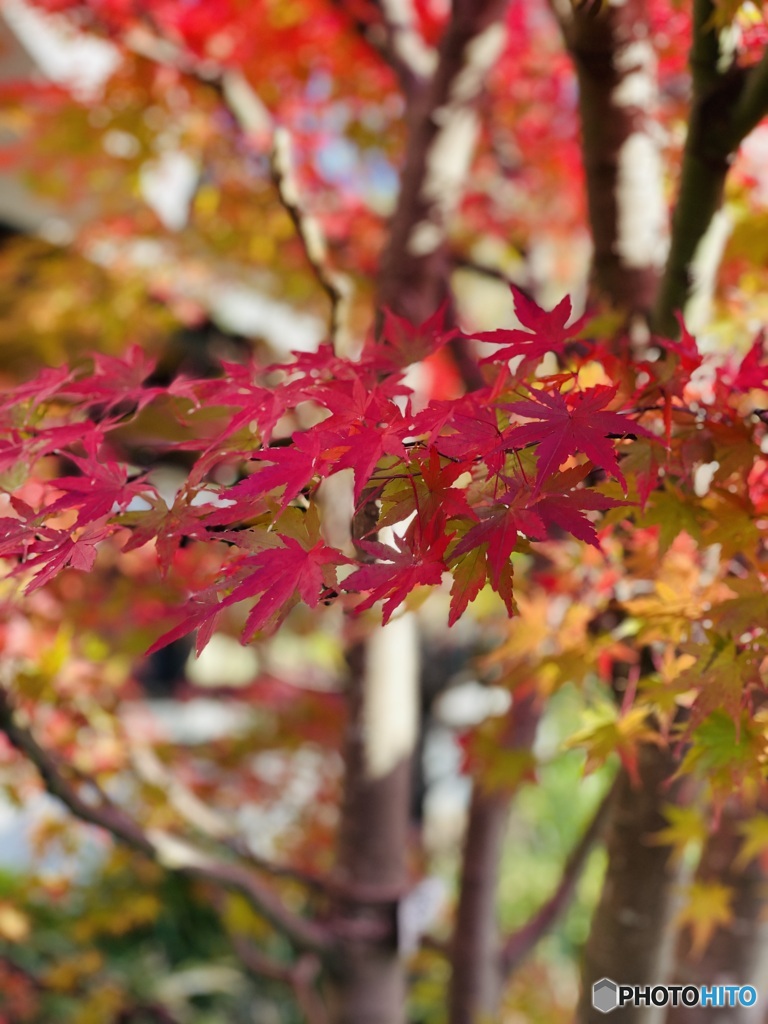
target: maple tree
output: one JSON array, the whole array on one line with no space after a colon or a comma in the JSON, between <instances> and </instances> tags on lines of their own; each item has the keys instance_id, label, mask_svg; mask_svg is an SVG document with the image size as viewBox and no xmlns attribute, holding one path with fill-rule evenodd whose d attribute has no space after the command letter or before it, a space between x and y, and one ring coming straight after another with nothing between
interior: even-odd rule
<instances>
[{"instance_id":1,"label":"maple tree","mask_svg":"<svg viewBox=\"0 0 768 1024\"><path fill-rule=\"evenodd\" d=\"M18 136L11 158L46 195L85 204L76 249L107 264L141 316L141 330L114 331L100 352L86 323L81 359L62 363L72 324L42 330L52 366L10 384L0 403L0 554L7 568L3 641L7 662L0 700L10 792L18 798L37 780L75 815L118 841L106 874L130 874L119 845L139 854L136 883L146 898L118 923L86 917L69 964L0 960L11 994L6 1019L33 1020L46 1000L64 992L86 1006L73 1020L173 1019L171 1002L115 977L93 944L157 922L163 888L176 885L206 916L210 960L234 955L251 976L289 985L305 1020L398 1022L407 1019L406 981L452 967L446 1006L428 1000L427 1017L464 1024L525 1006L531 1019L568 1019L573 1008L542 1001L542 965L520 966L570 902L590 850L604 830L609 867L585 948L579 1021L592 1021L591 983L602 976L647 983L666 975L750 979L756 966L722 939L737 912L756 933L765 848L766 476L768 354L754 328L762 278L747 233L762 214L759 176L740 147L768 111L766 28L757 7L694 0L691 9L643 0L567 7L488 1L451 5L332 2L123 4L120 0L43 0L37 5L114 44L117 63L99 94L35 83L5 85L2 103ZM510 710L466 732L464 758L473 781L451 938L443 943L407 921L429 864L409 815L419 681L417 624L435 619L470 634L482 677L512 694ZM516 799L544 770L533 745L541 719L569 687L578 690L579 714L562 745L582 752L587 772L619 762L617 777L568 855L552 893L504 935L495 910L506 824ZM191 752L130 717L131 673L121 655L158 654L194 632L197 655L236 634L270 665L237 697L258 713L222 741ZM218 263L258 271L263 290L330 315L325 342L287 357L256 343L200 368L183 352L170 372L160 347L163 318L200 319L183 281L214 283ZM314 791L273 859L236 826L239 807L277 805L303 754L313 755ZM185 225L172 229L134 187L172 141L202 168ZM725 289L701 331L688 329L712 226L726 211L739 218L721 266ZM546 235L559 253L546 272L585 284L576 238L588 226L594 248L584 316L569 298L539 299L533 254ZM502 328L473 314L459 274L507 279L480 254L497 253L515 267ZM33 893L26 905L0 899L0 934L13 943L47 924ZM275 669L281 636L297 647L333 637L333 670L306 657L295 674ZM132 238L159 244L168 271L147 282L130 260ZM704 848L675 922L673 891L695 848ZM401 167L391 218L376 204L379 179ZM286 750L277 783L247 759ZM681 165L670 229L661 173ZM40 843L68 841L60 824ZM718 331L736 350L711 345Z\"/></svg>"}]
</instances>

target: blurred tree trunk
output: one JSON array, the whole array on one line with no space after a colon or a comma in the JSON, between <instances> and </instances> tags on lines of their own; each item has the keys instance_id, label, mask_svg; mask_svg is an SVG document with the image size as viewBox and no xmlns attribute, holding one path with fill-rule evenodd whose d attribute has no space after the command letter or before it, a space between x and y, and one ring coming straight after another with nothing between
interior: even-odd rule
<instances>
[{"instance_id":1,"label":"blurred tree trunk","mask_svg":"<svg viewBox=\"0 0 768 1024\"><path fill-rule=\"evenodd\" d=\"M498 882L502 848L515 787L488 790L481 780L475 780L466 829L459 887L459 897L451 952L452 972L449 994L449 1024L471 1024L485 1018L492 1019L497 1012L503 981L500 938L496 911ZM507 750L531 750L541 712L534 692L515 698L511 713Z\"/></svg>"},{"instance_id":2,"label":"blurred tree trunk","mask_svg":"<svg viewBox=\"0 0 768 1024\"><path fill-rule=\"evenodd\" d=\"M348 693L349 718L345 744L345 786L341 815L336 876L343 893L333 910L341 947L334 964L333 1020L341 1024L404 1024L406 1000L404 966L398 950L397 905L407 888L411 763L417 728L418 640L413 615L407 613L376 631L368 642L355 644L349 654L350 678Z\"/></svg>"},{"instance_id":3,"label":"blurred tree trunk","mask_svg":"<svg viewBox=\"0 0 768 1024\"><path fill-rule=\"evenodd\" d=\"M669 972L671 956L669 929L674 908L672 895L677 872L670 863L669 848L650 842L651 836L666 824L660 809L663 803L674 799L675 793L667 785L676 765L674 757L663 749L647 746L639 751L638 784L633 783L626 771L621 773L607 836L608 864L600 900L594 915L584 957L581 997L577 1014L578 1024L593 1024L604 1019L604 1014L591 1006L592 985L605 976L619 983L662 983ZM642 1011L632 1007L614 1011L611 1020L620 1024L624 1021L640 1022L645 1017Z\"/></svg>"}]
</instances>

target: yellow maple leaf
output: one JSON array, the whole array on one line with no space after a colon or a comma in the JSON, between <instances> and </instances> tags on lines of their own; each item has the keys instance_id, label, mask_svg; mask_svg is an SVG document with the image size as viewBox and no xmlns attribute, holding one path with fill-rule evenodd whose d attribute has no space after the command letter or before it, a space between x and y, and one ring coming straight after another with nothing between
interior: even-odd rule
<instances>
[{"instance_id":1,"label":"yellow maple leaf","mask_svg":"<svg viewBox=\"0 0 768 1024\"><path fill-rule=\"evenodd\" d=\"M672 847L672 859L678 861L682 859L688 849L693 845L702 846L708 834L707 825L702 813L698 808L690 807L680 807L671 804L664 807L663 812L668 824L651 835L645 840L651 845Z\"/></svg>"},{"instance_id":2,"label":"yellow maple leaf","mask_svg":"<svg viewBox=\"0 0 768 1024\"><path fill-rule=\"evenodd\" d=\"M586 716L588 724L565 741L566 749L577 747L585 748L587 754L586 771L591 771L603 764L611 754L616 753L632 777L636 772L637 749L642 742L661 742L658 732L649 723L649 709L644 706L635 706L621 715L616 707L607 703L587 712Z\"/></svg>"},{"instance_id":3,"label":"yellow maple leaf","mask_svg":"<svg viewBox=\"0 0 768 1024\"><path fill-rule=\"evenodd\" d=\"M734 867L739 870L743 869L754 859L768 850L768 815L759 814L739 824L739 830L744 840L740 851L734 862Z\"/></svg>"},{"instance_id":4,"label":"yellow maple leaf","mask_svg":"<svg viewBox=\"0 0 768 1024\"><path fill-rule=\"evenodd\" d=\"M678 925L689 928L691 935L691 953L694 958L698 958L706 948L715 932L718 928L728 926L733 918L732 902L733 898L733 889L716 881L697 881L692 883L688 889L686 901L677 918Z\"/></svg>"}]
</instances>

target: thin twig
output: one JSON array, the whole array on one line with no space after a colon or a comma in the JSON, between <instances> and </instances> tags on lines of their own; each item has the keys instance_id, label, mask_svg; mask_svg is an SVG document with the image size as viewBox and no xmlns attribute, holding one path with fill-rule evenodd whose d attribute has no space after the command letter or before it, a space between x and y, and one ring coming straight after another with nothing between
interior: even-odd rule
<instances>
[{"instance_id":1,"label":"thin twig","mask_svg":"<svg viewBox=\"0 0 768 1024\"><path fill-rule=\"evenodd\" d=\"M347 342L347 313L352 291L351 278L330 266L326 241L319 223L306 209L300 196L293 168L290 134L286 128L277 124L266 106L241 72L219 66L213 61L198 61L164 36L151 15L145 11L143 25L131 31L126 40L133 51L158 64L173 67L181 73L216 90L240 134L251 144L271 135L271 168L278 195L295 228L310 266L320 286L329 298L331 309L329 332L331 342L336 350L343 353Z\"/></svg>"},{"instance_id":2,"label":"thin twig","mask_svg":"<svg viewBox=\"0 0 768 1024\"><path fill-rule=\"evenodd\" d=\"M284 127L277 127L273 134L271 161L273 178L282 204L291 219L304 250L307 259L320 285L329 298L331 309L329 333L334 350L342 354L345 350L347 337L347 315L352 288L350 278L329 266L327 246L319 221L309 214L301 200L294 170L291 140L289 133Z\"/></svg>"}]
</instances>

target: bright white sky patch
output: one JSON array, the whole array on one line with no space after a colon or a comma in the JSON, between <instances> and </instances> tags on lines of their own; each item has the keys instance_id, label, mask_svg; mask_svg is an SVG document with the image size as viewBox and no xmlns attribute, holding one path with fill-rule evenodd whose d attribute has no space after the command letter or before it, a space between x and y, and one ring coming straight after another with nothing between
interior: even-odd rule
<instances>
[{"instance_id":1,"label":"bright white sky patch","mask_svg":"<svg viewBox=\"0 0 768 1024\"><path fill-rule=\"evenodd\" d=\"M117 49L106 41L79 33L64 23L63 19L51 17L33 9L21 0L5 0L2 6L3 15L23 45L45 75L55 82L66 84L82 95L90 95L97 91L119 63L119 55Z\"/></svg>"}]
</instances>

